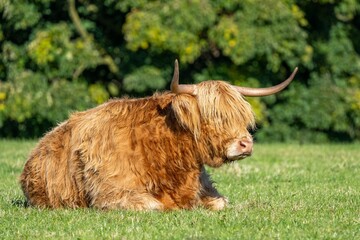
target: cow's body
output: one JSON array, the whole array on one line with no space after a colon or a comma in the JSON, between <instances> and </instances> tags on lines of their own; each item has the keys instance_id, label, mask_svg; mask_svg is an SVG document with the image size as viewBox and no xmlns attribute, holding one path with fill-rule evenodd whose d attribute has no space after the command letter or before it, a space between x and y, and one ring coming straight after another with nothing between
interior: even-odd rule
<instances>
[{"instance_id":1,"label":"cow's body","mask_svg":"<svg viewBox=\"0 0 360 240\"><path fill-rule=\"evenodd\" d=\"M211 100L214 109L202 109L198 102L202 100L186 94L175 95L169 92L142 99L126 99L114 100L84 112L75 113L66 121L44 136L29 158L21 177L21 185L30 205L52 207L84 207L142 209L162 209L191 208L200 205L213 209L222 209L228 201L217 193L205 171L204 164L216 167L221 165L226 159L224 146L225 142L237 137L239 133L247 134L246 128L253 123L253 117L249 106L239 93L234 106L226 106L226 102L218 102L225 107L240 107L237 112L249 115L239 119L238 126L219 122L214 125L211 124L215 115L223 119L227 113L217 110L215 101L221 101L228 97L224 95ZM226 89L232 87L224 83L218 83ZM205 110L209 116L202 116ZM244 106L248 112L244 113Z\"/></svg>"}]
</instances>

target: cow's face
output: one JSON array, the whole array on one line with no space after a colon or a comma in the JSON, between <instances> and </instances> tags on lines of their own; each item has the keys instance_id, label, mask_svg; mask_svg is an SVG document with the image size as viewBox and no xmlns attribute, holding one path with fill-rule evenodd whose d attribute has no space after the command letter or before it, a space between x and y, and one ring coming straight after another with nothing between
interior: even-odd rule
<instances>
[{"instance_id":1,"label":"cow's face","mask_svg":"<svg viewBox=\"0 0 360 240\"><path fill-rule=\"evenodd\" d=\"M255 128L255 118L250 105L234 87L224 82L218 81L207 81L199 84L198 83L196 96L200 111L201 118L204 122L211 130L204 130L212 133L208 135L210 142L216 150L213 155L220 157L223 162L227 162L242 159L251 155L253 147L253 142L252 137L248 130ZM220 160L216 160L217 164Z\"/></svg>"},{"instance_id":2,"label":"cow's face","mask_svg":"<svg viewBox=\"0 0 360 240\"><path fill-rule=\"evenodd\" d=\"M248 129L255 127L255 119L250 105L239 92L230 85L224 82L218 81L206 81L197 85L196 90L196 94L192 95L186 94L175 95L172 103L176 118L180 124L192 132L196 141L205 143L209 157L204 159L205 164L215 167L221 166L224 162L228 162L244 158L251 155L253 142Z\"/></svg>"}]
</instances>

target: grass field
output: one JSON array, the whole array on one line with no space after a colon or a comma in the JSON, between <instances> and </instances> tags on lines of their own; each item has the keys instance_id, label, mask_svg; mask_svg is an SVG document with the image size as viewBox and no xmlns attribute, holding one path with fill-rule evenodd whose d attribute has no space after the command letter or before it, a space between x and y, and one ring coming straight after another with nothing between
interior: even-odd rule
<instances>
[{"instance_id":1,"label":"grass field","mask_svg":"<svg viewBox=\"0 0 360 240\"><path fill-rule=\"evenodd\" d=\"M344 145L307 145L259 144L255 146L254 154L251 158L217 169L210 169L211 174L216 182L218 190L230 199L231 205L224 211L214 212L202 209L191 211L153 212L105 211L91 209L80 209L42 210L24 207L24 198L17 181L30 149L35 145L35 141L14 141L0 140L0 239L153 239L352 239L360 239L360 144Z\"/></svg>"}]
</instances>

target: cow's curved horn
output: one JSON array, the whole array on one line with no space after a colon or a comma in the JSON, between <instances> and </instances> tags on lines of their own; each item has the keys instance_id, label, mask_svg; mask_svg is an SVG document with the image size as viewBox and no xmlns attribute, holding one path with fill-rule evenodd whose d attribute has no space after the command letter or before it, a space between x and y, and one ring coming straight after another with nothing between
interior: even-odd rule
<instances>
[{"instance_id":1,"label":"cow's curved horn","mask_svg":"<svg viewBox=\"0 0 360 240\"><path fill-rule=\"evenodd\" d=\"M298 70L298 68L296 67L288 79L277 85L271 87L265 88L254 88L244 87L234 86L237 90L239 92L243 95L246 96L254 97L261 96L266 96L274 94L281 91L282 90L289 85L291 81L292 81Z\"/></svg>"},{"instance_id":2,"label":"cow's curved horn","mask_svg":"<svg viewBox=\"0 0 360 240\"><path fill-rule=\"evenodd\" d=\"M196 87L193 85L183 84L179 84L179 70L178 61L176 58L175 62L175 66L174 73L170 88L172 93L178 93L176 94L184 93L188 94L195 95L195 93Z\"/></svg>"}]
</instances>

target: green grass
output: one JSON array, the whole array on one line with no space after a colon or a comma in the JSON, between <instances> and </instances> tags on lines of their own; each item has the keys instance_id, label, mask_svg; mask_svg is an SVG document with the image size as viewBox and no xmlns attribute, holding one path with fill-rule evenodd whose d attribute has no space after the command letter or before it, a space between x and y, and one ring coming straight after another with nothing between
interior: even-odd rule
<instances>
[{"instance_id":1,"label":"green grass","mask_svg":"<svg viewBox=\"0 0 360 240\"><path fill-rule=\"evenodd\" d=\"M211 174L216 182L218 190L230 199L231 205L224 211L214 212L202 209L190 211L156 212L106 211L92 209L81 209L41 210L33 208L23 208L24 198L18 184L18 178L30 149L35 145L35 141L14 141L0 140L0 239L70 239L217 239L360 239L360 144L342 145L332 145L260 144L256 145L253 157L218 169L210 169Z\"/></svg>"}]
</instances>

